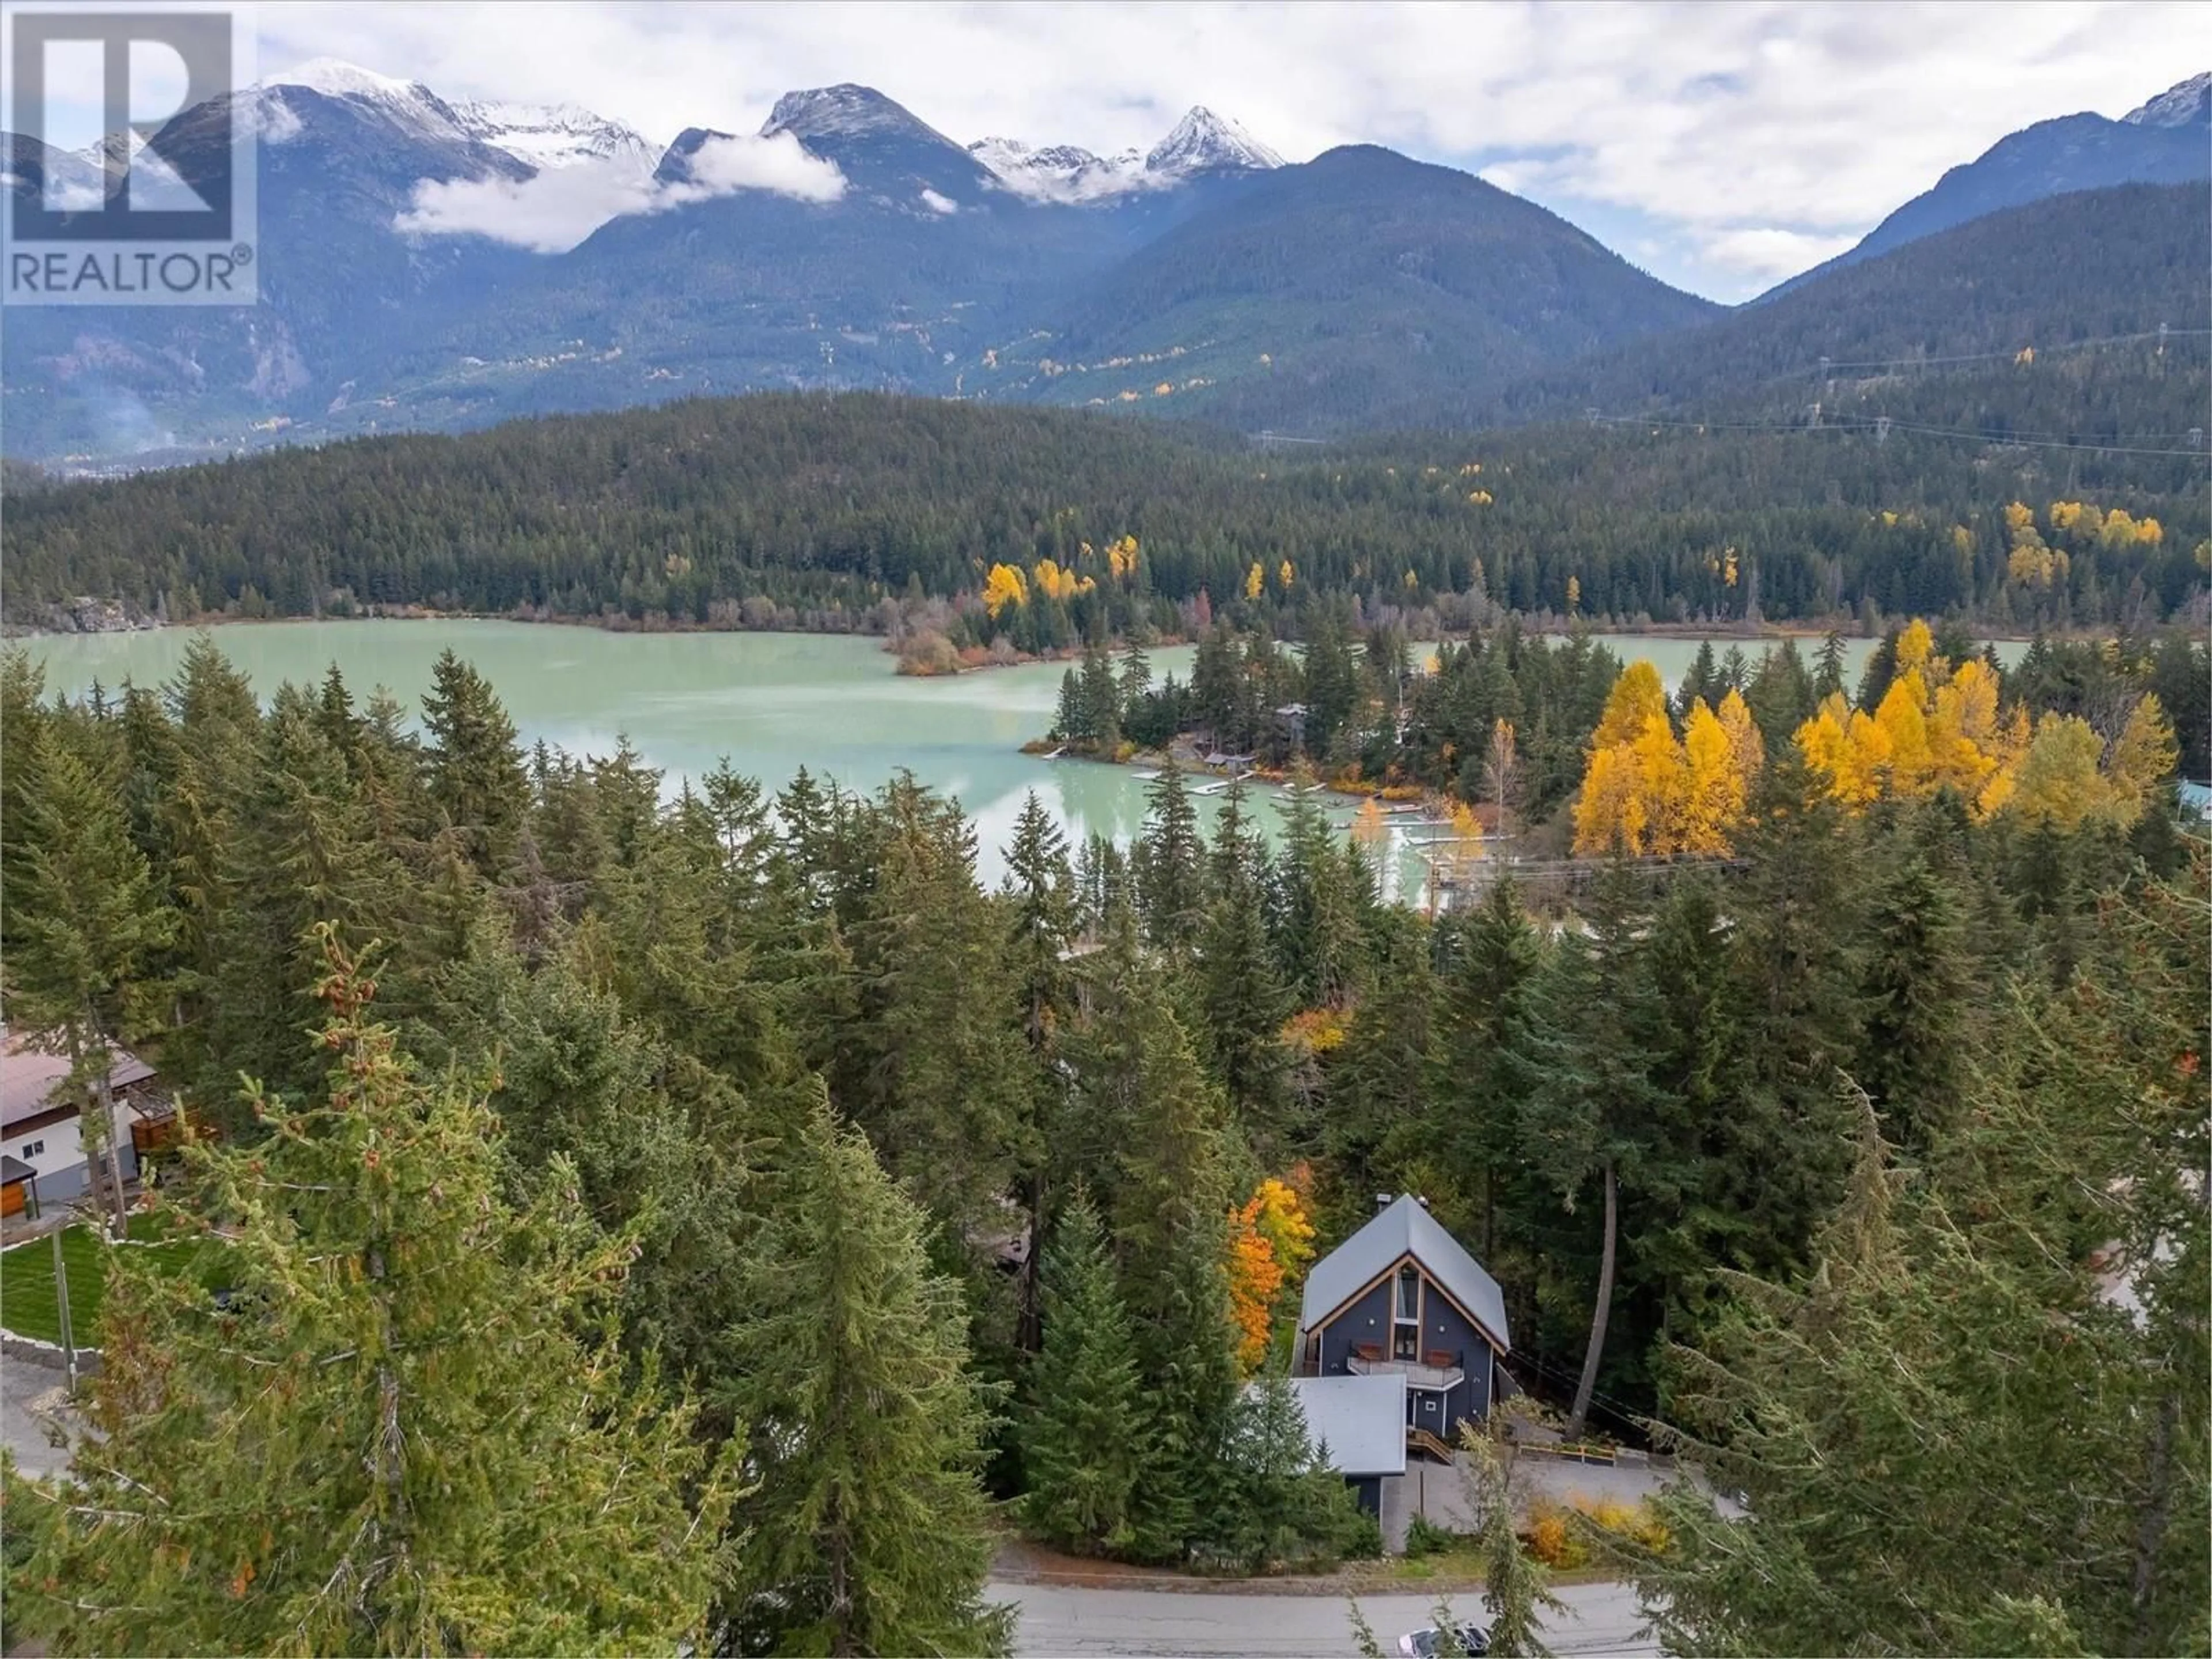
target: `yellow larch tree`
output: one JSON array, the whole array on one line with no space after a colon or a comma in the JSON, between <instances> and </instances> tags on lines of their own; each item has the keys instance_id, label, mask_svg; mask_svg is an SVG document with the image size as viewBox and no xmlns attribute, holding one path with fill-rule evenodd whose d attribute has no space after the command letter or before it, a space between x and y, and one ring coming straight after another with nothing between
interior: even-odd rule
<instances>
[{"instance_id":1,"label":"yellow larch tree","mask_svg":"<svg viewBox=\"0 0 2212 1659\"><path fill-rule=\"evenodd\" d=\"M1691 787L1689 762L1664 713L1650 714L1632 748L1645 824L1644 849L1656 855L1669 855L1681 851Z\"/></svg>"},{"instance_id":2,"label":"yellow larch tree","mask_svg":"<svg viewBox=\"0 0 2212 1659\"><path fill-rule=\"evenodd\" d=\"M1717 720L1728 738L1734 765L1743 783L1746 801L1765 765L1764 738L1741 692L1733 688L1723 696L1717 712Z\"/></svg>"},{"instance_id":3,"label":"yellow larch tree","mask_svg":"<svg viewBox=\"0 0 2212 1659\"><path fill-rule=\"evenodd\" d=\"M1245 596L1249 600L1257 600L1261 596L1265 584L1265 574L1263 565L1256 561L1251 564L1244 585Z\"/></svg>"},{"instance_id":4,"label":"yellow larch tree","mask_svg":"<svg viewBox=\"0 0 2212 1659\"><path fill-rule=\"evenodd\" d=\"M1641 660L1629 665L1614 683L1590 743L1594 750L1633 741L1643 733L1649 716L1656 713L1664 718L1667 695L1656 668L1648 661Z\"/></svg>"},{"instance_id":5,"label":"yellow larch tree","mask_svg":"<svg viewBox=\"0 0 2212 1659\"><path fill-rule=\"evenodd\" d=\"M1932 631L1923 619L1916 617L1900 631L1895 652L1897 673L1899 677L1910 673L1919 674L1924 682L1940 678L1942 670L1935 667L1934 641Z\"/></svg>"},{"instance_id":6,"label":"yellow larch tree","mask_svg":"<svg viewBox=\"0 0 2212 1659\"><path fill-rule=\"evenodd\" d=\"M1980 659L1970 659L1944 684L1936 689L1926 726L1929 787L1956 788L1971 801L1977 799L1999 763L1995 743L1998 733L1998 689L1995 673Z\"/></svg>"},{"instance_id":7,"label":"yellow larch tree","mask_svg":"<svg viewBox=\"0 0 2212 1659\"><path fill-rule=\"evenodd\" d=\"M1686 785L1677 851L1693 855L1724 856L1731 850L1730 832L1741 820L1746 803L1747 783L1727 728L1702 697L1695 702L1686 719L1681 746L1685 757Z\"/></svg>"},{"instance_id":8,"label":"yellow larch tree","mask_svg":"<svg viewBox=\"0 0 2212 1659\"><path fill-rule=\"evenodd\" d=\"M994 620L1010 605L1018 608L1027 604L1027 585L1021 571L1014 566L1000 563L993 565L988 574L982 597L988 614Z\"/></svg>"},{"instance_id":9,"label":"yellow larch tree","mask_svg":"<svg viewBox=\"0 0 2212 1659\"><path fill-rule=\"evenodd\" d=\"M1259 1205L1253 1225L1268 1241L1283 1274L1283 1290L1295 1290L1302 1284L1305 1270L1315 1256L1316 1228L1306 1212L1300 1190L1291 1182L1305 1179L1301 1166L1292 1169L1291 1182L1274 1176L1265 1177L1254 1194Z\"/></svg>"},{"instance_id":10,"label":"yellow larch tree","mask_svg":"<svg viewBox=\"0 0 2212 1659\"><path fill-rule=\"evenodd\" d=\"M1927 692L1917 669L1900 672L1887 689L1872 720L1880 732L1887 775L1882 783L1885 793L1916 796L1927 789L1932 768L1926 720ZM1903 662L1905 651L1900 644L1899 660Z\"/></svg>"},{"instance_id":11,"label":"yellow larch tree","mask_svg":"<svg viewBox=\"0 0 2212 1659\"><path fill-rule=\"evenodd\" d=\"M2173 771L2179 757L2175 734L2156 694L2146 693L2138 700L2110 751L2106 764L2112 816L2122 823L2134 823L2152 804L2154 790Z\"/></svg>"},{"instance_id":12,"label":"yellow larch tree","mask_svg":"<svg viewBox=\"0 0 2212 1659\"><path fill-rule=\"evenodd\" d=\"M1830 795L1854 811L1879 799L1888 769L1887 738L1875 720L1848 706L1839 693L1831 693L1814 717L1799 728L1795 738L1809 766L1826 775Z\"/></svg>"},{"instance_id":13,"label":"yellow larch tree","mask_svg":"<svg viewBox=\"0 0 2212 1659\"><path fill-rule=\"evenodd\" d=\"M2031 819L2051 822L2061 830L2074 830L2092 818L2106 816L2109 810L2107 783L2098 769L2104 748L2094 728L2078 716L2046 713L2036 723L2034 735L2020 765L2009 803L2012 810Z\"/></svg>"},{"instance_id":14,"label":"yellow larch tree","mask_svg":"<svg viewBox=\"0 0 2212 1659\"><path fill-rule=\"evenodd\" d=\"M1986 819L2008 805L2017 787L2019 769L2033 739L2033 731L2025 706L2016 702L1997 722L1984 750L1992 763L1990 774L1975 804L1979 815Z\"/></svg>"},{"instance_id":15,"label":"yellow larch tree","mask_svg":"<svg viewBox=\"0 0 2212 1659\"><path fill-rule=\"evenodd\" d=\"M1620 743L1594 750L1589 757L1581 791L1574 808L1575 853L1582 855L1605 854L1616 847L1627 856L1640 856L1645 850L1646 816L1637 757L1632 744Z\"/></svg>"}]
</instances>

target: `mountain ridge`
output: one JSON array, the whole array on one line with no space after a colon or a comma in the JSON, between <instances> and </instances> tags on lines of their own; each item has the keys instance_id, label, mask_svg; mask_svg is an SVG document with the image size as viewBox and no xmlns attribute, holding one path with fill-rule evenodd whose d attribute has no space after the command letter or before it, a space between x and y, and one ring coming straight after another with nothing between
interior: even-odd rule
<instances>
[{"instance_id":1,"label":"mountain ridge","mask_svg":"<svg viewBox=\"0 0 2212 1659\"><path fill-rule=\"evenodd\" d=\"M1978 157L1948 169L1933 186L1895 209L1850 249L1777 285L1753 304L1784 294L1822 273L1888 252L1913 240L2006 209L2058 195L2124 184L2185 184L2212 177L2212 72L2184 81L2117 121L2088 111L2035 122L1998 140Z\"/></svg>"}]
</instances>

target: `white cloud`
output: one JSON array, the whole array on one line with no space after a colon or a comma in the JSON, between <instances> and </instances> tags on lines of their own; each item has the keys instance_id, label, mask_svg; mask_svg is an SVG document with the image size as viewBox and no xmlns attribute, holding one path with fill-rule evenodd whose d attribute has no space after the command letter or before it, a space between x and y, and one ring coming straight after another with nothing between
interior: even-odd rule
<instances>
[{"instance_id":1,"label":"white cloud","mask_svg":"<svg viewBox=\"0 0 2212 1659\"><path fill-rule=\"evenodd\" d=\"M541 252L565 252L616 216L664 211L676 205L757 189L811 202L832 202L842 195L847 183L836 165L807 154L790 134L767 139L739 137L709 138L690 159L691 181L665 185L623 161L589 161L544 171L528 179L423 180L416 185L411 207L394 219L397 229L424 235L477 234Z\"/></svg>"},{"instance_id":2,"label":"white cloud","mask_svg":"<svg viewBox=\"0 0 2212 1659\"><path fill-rule=\"evenodd\" d=\"M394 226L402 232L428 236L477 234L540 252L562 252L575 246L604 223L618 216L653 210L659 191L651 179L605 162L587 162L561 169L550 169L522 182L506 179L420 182L415 186L412 207L397 216Z\"/></svg>"},{"instance_id":3,"label":"white cloud","mask_svg":"<svg viewBox=\"0 0 2212 1659\"><path fill-rule=\"evenodd\" d=\"M540 9L517 31L508 0L453 0L436 7L395 7L379 0L263 9L264 59L332 54L428 84L444 96L577 103L663 137L688 123L751 131L781 91L854 80L874 86L963 141L992 132L1108 153L1153 144L1192 103L1222 109L1295 161L1340 143L1370 141L1487 173L1616 237L1649 233L1670 251L1659 274L1712 290L1743 291L1747 273L1716 256L1743 227L1789 226L1814 237L1855 237L1954 166L2027 123L2090 107L2117 117L2206 63L2207 46L2196 8L2120 0L1904 4L1743 0L1739 3L1232 4L1182 7L863 0L844 6L644 4L593 0Z\"/></svg>"},{"instance_id":4,"label":"white cloud","mask_svg":"<svg viewBox=\"0 0 2212 1659\"><path fill-rule=\"evenodd\" d=\"M941 215L954 215L959 211L959 204L926 186L920 193L921 201L933 211Z\"/></svg>"},{"instance_id":5,"label":"white cloud","mask_svg":"<svg viewBox=\"0 0 2212 1659\"><path fill-rule=\"evenodd\" d=\"M664 194L678 200L691 200L747 190L761 190L819 204L834 201L843 196L847 180L834 163L809 154L792 133L781 131L769 137L726 137L708 139L689 160L694 185L673 187Z\"/></svg>"},{"instance_id":6,"label":"white cloud","mask_svg":"<svg viewBox=\"0 0 2212 1659\"><path fill-rule=\"evenodd\" d=\"M1778 280L1804 270L1849 249L1858 239L1848 234L1818 234L1778 228L1739 228L1709 235L1702 239L1705 257L1715 264L1769 281Z\"/></svg>"}]
</instances>

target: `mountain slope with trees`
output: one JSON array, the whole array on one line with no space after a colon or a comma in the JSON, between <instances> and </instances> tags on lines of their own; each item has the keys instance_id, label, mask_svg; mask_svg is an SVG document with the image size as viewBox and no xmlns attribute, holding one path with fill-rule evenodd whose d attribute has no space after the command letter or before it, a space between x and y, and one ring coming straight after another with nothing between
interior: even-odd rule
<instances>
[{"instance_id":1,"label":"mountain slope with trees","mask_svg":"<svg viewBox=\"0 0 2212 1659\"><path fill-rule=\"evenodd\" d=\"M1256 452L1206 433L1068 411L991 410L925 399L790 394L515 423L477 434L373 440L105 482L50 486L18 471L8 482L10 621L34 621L41 605L91 593L170 616L343 614L404 605L653 625L939 631L958 647L1065 647L1097 636L1199 635L1212 619L1299 632L1310 601L1356 602L1370 620L1400 615L1425 637L1503 609L1536 616L1734 621L1956 611L2017 627L2179 616L2204 580L2196 550L2209 533L2200 464L2187 457L2030 447L1836 427L1754 431L1635 426L1509 429L1474 437L1418 434L1341 452ZM2201 342L2003 365L2015 404L2081 412L2154 397L2174 409L2207 386ZM2014 566L2015 503L2069 550L2066 567ZM2100 528L2051 526L2053 502L2094 505ZM2115 508L2129 515L2127 536L2103 533Z\"/></svg>"},{"instance_id":2,"label":"mountain slope with trees","mask_svg":"<svg viewBox=\"0 0 2212 1659\"><path fill-rule=\"evenodd\" d=\"M2203 376L2211 321L2212 189L2143 184L2066 194L1980 217L1865 261L1814 273L1786 292L1675 334L1634 343L1522 380L1490 405L1498 419L1571 418L1592 407L1607 415L1805 420L1809 404L1820 400L1826 415L1876 415L1953 427L2119 442L2141 433L2178 442L2203 412ZM2071 380L2008 374L2016 357L2046 360L2083 342L2137 336L2154 348L2161 324L2171 331L2166 356L2090 356Z\"/></svg>"},{"instance_id":3,"label":"mountain slope with trees","mask_svg":"<svg viewBox=\"0 0 2212 1659\"><path fill-rule=\"evenodd\" d=\"M1308 433L1455 423L1454 412L1528 370L1637 337L1681 329L1716 314L1714 305L1659 283L1556 216L1469 175L1358 145L1251 179L1232 199L1167 233L1037 320L1048 338L1000 346L999 376L970 375L977 389L1060 403L1117 404L1132 396L1144 406L1242 427ZM1025 380L1006 380L1018 361L1030 369Z\"/></svg>"}]
</instances>

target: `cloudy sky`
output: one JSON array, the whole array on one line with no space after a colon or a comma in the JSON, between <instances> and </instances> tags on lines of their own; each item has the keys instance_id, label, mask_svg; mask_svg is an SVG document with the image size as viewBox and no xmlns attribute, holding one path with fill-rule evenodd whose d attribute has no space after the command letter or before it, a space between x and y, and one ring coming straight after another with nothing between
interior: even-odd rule
<instances>
[{"instance_id":1,"label":"cloudy sky","mask_svg":"<svg viewBox=\"0 0 2212 1659\"><path fill-rule=\"evenodd\" d=\"M1663 278L1718 299L1742 298L1848 246L1884 215L2011 130L2084 108L2115 117L2212 63L2212 38L2196 4L2052 0L2034 3L1801 3L1330 4L963 3L950 0L783 5L493 0L321 0L258 8L262 71L326 55L423 82L443 96L582 104L664 142L689 124L751 132L783 90L853 80L874 86L961 142L994 134L1110 150L1153 144L1191 104L1216 107L1296 161L1345 142L1372 142L1474 171L1553 208Z\"/></svg>"}]
</instances>

